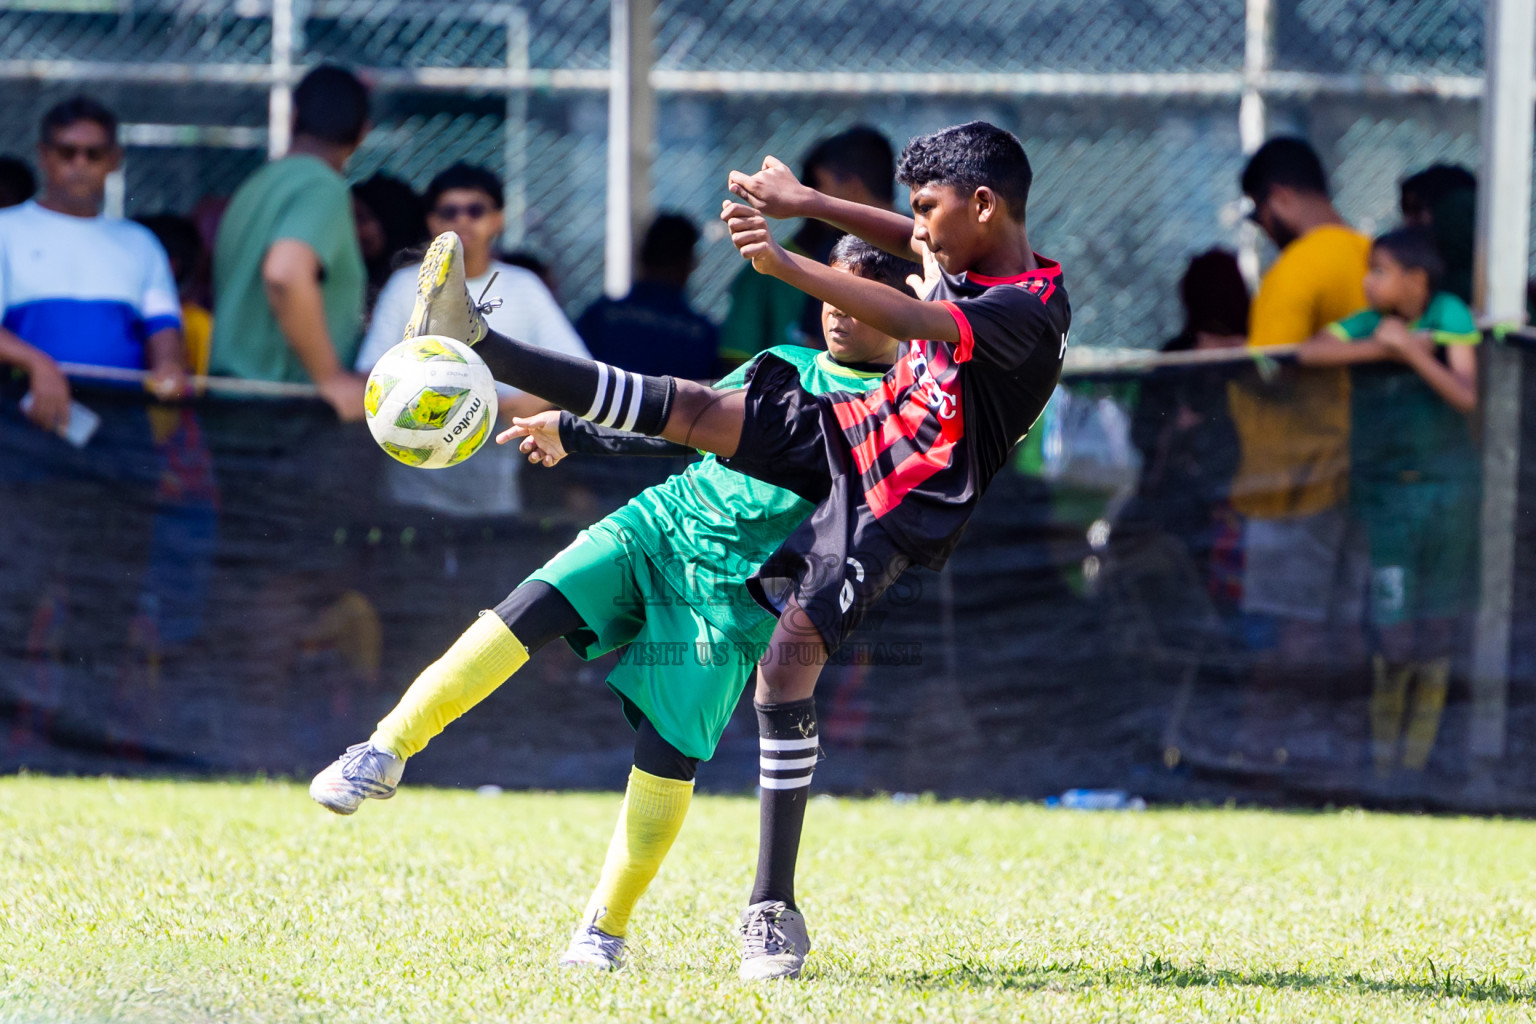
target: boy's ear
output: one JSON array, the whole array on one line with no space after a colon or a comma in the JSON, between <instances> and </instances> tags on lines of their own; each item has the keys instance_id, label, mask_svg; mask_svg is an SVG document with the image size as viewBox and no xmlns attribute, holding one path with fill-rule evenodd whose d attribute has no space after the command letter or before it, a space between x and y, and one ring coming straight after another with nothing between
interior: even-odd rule
<instances>
[{"instance_id":1,"label":"boy's ear","mask_svg":"<svg viewBox=\"0 0 1536 1024\"><path fill-rule=\"evenodd\" d=\"M987 223L998 214L998 199L994 191L989 186L979 186L975 191L972 198L972 205L979 223Z\"/></svg>"}]
</instances>

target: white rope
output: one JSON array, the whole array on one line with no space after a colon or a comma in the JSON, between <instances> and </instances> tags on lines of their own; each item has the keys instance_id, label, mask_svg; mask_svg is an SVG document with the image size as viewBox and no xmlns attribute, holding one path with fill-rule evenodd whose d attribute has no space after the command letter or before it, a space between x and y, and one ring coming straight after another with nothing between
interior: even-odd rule
<instances>
[{"instance_id":1,"label":"white rope","mask_svg":"<svg viewBox=\"0 0 1536 1024\"><path fill-rule=\"evenodd\" d=\"M290 398L319 398L319 391L313 384L249 380L227 377L194 375L189 378L195 392L247 397ZM144 385L153 378L148 371L70 363L60 363L60 369L69 377L77 379L110 381Z\"/></svg>"}]
</instances>

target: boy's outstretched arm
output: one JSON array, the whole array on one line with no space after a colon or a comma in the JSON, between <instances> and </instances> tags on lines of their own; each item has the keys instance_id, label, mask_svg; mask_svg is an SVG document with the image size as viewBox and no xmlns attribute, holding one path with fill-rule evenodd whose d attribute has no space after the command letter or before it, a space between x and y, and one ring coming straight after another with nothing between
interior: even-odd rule
<instances>
[{"instance_id":1,"label":"boy's outstretched arm","mask_svg":"<svg viewBox=\"0 0 1536 1024\"><path fill-rule=\"evenodd\" d=\"M771 219L809 218L824 221L844 232L854 234L880 249L906 259L921 262L922 256L912 241L913 219L889 210L829 197L800 182L786 165L771 155L764 158L763 169L752 175L733 170L729 176L729 190L754 210Z\"/></svg>"},{"instance_id":2,"label":"boy's outstretched arm","mask_svg":"<svg viewBox=\"0 0 1536 1024\"><path fill-rule=\"evenodd\" d=\"M1298 363L1304 366L1328 368L1349 366L1363 363L1384 361L1394 358L1387 348L1378 341L1370 340L1347 342L1328 329L1324 328L1297 348L1296 354Z\"/></svg>"},{"instance_id":3,"label":"boy's outstretched arm","mask_svg":"<svg viewBox=\"0 0 1536 1024\"><path fill-rule=\"evenodd\" d=\"M733 243L758 272L773 276L898 340L924 339L955 344L961 341L960 325L945 304L921 300L880 282L837 271L808 258L787 252L773 239L763 215L746 205L725 201L721 217L727 223Z\"/></svg>"}]
</instances>

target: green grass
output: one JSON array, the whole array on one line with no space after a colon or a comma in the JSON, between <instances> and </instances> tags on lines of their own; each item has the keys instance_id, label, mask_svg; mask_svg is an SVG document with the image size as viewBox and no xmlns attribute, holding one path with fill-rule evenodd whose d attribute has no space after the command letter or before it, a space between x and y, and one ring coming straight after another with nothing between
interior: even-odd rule
<instances>
[{"instance_id":1,"label":"green grass","mask_svg":"<svg viewBox=\"0 0 1536 1024\"><path fill-rule=\"evenodd\" d=\"M347 820L324 814L295 785L48 780L0 779L0 1021L436 1022L521 1020L906 1021L1317 1021L1530 1020L1536 1013L1536 825L1520 822L1404 817L1362 813L1280 814L1212 809L1092 815L1005 804L816 800L810 812L799 876L816 948L801 982L755 987L735 980L735 927L755 856L756 804L746 799L702 798L634 923L632 966L614 975L569 974L552 967L596 873L617 806L614 795L476 794L412 788Z\"/></svg>"}]
</instances>

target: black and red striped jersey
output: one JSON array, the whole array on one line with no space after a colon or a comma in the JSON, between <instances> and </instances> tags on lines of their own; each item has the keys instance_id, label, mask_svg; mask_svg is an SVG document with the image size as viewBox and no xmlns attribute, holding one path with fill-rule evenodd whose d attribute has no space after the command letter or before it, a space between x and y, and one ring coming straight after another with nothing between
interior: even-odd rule
<instances>
[{"instance_id":1,"label":"black and red striped jersey","mask_svg":"<svg viewBox=\"0 0 1536 1024\"><path fill-rule=\"evenodd\" d=\"M1039 269L1004 279L971 274L941 277L928 299L944 303L959 327L959 344L919 340L906 343L901 356L878 388L859 395L839 393L828 397L847 442L870 510L916 563L940 569L954 549L977 500L1046 405L1060 377L1070 324L1070 308L1058 263L1038 257Z\"/></svg>"}]
</instances>

